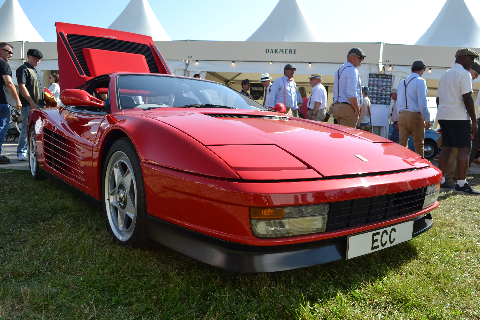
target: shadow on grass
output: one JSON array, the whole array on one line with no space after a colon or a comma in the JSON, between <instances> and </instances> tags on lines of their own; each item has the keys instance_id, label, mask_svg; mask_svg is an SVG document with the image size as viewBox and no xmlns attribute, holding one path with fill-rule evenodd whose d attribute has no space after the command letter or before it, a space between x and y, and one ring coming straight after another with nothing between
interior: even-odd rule
<instances>
[{"instance_id":1,"label":"shadow on grass","mask_svg":"<svg viewBox=\"0 0 480 320\"><path fill-rule=\"evenodd\" d=\"M159 245L147 250L130 249L115 245L107 232L101 213L96 206L79 199L75 193L65 192L63 185L47 181L33 182L26 172L0 170L0 206L5 209L0 215L2 223L0 227L0 253L4 258L0 263L0 306L5 317L11 315L21 318L34 318L43 313L50 318L78 318L98 312L95 318L126 318L140 315L140 318L173 318L292 319L303 301L319 301L333 298L340 292L347 293L399 271L402 266L417 257L417 249L411 241L370 255L349 260L282 272L253 275L233 273L203 263ZM29 291L26 300L25 287Z\"/></svg>"}]
</instances>

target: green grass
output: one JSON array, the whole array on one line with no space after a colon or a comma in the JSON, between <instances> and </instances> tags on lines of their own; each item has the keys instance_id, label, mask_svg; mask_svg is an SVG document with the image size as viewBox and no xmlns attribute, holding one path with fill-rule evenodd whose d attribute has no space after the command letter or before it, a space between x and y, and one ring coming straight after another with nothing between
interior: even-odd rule
<instances>
[{"instance_id":1,"label":"green grass","mask_svg":"<svg viewBox=\"0 0 480 320\"><path fill-rule=\"evenodd\" d=\"M480 229L479 198L449 194L442 194L440 207L433 212L435 224L431 230L409 242L368 256L318 266L271 274L249 275L232 273L204 264L161 246L148 250L133 250L115 245L109 237L99 210L78 199L78 195L49 180L33 182L25 171L0 170L0 319L461 319L480 319ZM479 188L480 176L470 176L469 182Z\"/></svg>"}]
</instances>

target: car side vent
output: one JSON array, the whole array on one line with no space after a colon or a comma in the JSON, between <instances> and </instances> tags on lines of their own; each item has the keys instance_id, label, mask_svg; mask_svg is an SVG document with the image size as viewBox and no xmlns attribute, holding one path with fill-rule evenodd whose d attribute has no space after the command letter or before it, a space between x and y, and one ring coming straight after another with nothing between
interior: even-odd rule
<instances>
[{"instance_id":1,"label":"car side vent","mask_svg":"<svg viewBox=\"0 0 480 320\"><path fill-rule=\"evenodd\" d=\"M82 35L68 34L67 37L69 43L81 67L87 76L91 76L82 49L85 48L114 51L138 54L144 55L151 73L159 73L159 71L150 47L148 45L125 41L115 39L94 37Z\"/></svg>"},{"instance_id":2,"label":"car side vent","mask_svg":"<svg viewBox=\"0 0 480 320\"><path fill-rule=\"evenodd\" d=\"M47 128L44 128L44 153L46 162L49 166L65 176L74 180L83 182L85 179L84 166L79 162L84 159L79 155L81 151L72 141Z\"/></svg>"},{"instance_id":3,"label":"car side vent","mask_svg":"<svg viewBox=\"0 0 480 320\"><path fill-rule=\"evenodd\" d=\"M281 120L286 121L290 119L288 117L280 116L268 116L254 115L234 114L205 114L205 115L217 118L243 118L258 119L277 120Z\"/></svg>"}]
</instances>

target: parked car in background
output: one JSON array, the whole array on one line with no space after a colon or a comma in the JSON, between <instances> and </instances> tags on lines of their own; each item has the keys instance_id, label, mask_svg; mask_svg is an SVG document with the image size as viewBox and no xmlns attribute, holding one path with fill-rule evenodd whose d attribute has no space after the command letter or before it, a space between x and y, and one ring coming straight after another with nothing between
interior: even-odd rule
<instances>
[{"instance_id":1,"label":"parked car in background","mask_svg":"<svg viewBox=\"0 0 480 320\"><path fill-rule=\"evenodd\" d=\"M437 141L441 134L438 129L433 130L429 129L425 130L424 149L424 157L429 160L434 159L439 152L439 148L437 144ZM414 143L411 135L408 141L408 148L413 151L415 150ZM389 138L393 130L392 123L389 126L389 133Z\"/></svg>"}]
</instances>

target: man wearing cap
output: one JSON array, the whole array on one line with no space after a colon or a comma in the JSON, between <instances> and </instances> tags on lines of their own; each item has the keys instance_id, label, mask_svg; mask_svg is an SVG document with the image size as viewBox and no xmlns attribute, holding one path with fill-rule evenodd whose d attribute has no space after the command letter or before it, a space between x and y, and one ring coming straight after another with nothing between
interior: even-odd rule
<instances>
[{"instance_id":1,"label":"man wearing cap","mask_svg":"<svg viewBox=\"0 0 480 320\"><path fill-rule=\"evenodd\" d=\"M245 96L253 100L253 96L248 93L248 91L250 88L250 84L248 79L244 79L241 84L242 86L242 91L240 93Z\"/></svg>"},{"instance_id":2,"label":"man wearing cap","mask_svg":"<svg viewBox=\"0 0 480 320\"><path fill-rule=\"evenodd\" d=\"M263 106L268 108L269 104L269 99L272 85L271 82L271 78L268 73L264 73L261 77L261 80L260 80L264 88L264 97Z\"/></svg>"},{"instance_id":3,"label":"man wearing cap","mask_svg":"<svg viewBox=\"0 0 480 320\"><path fill-rule=\"evenodd\" d=\"M27 61L16 70L16 75L20 93L20 98L22 105L21 113L22 117L22 128L18 140L17 155L19 161L27 161L27 121L29 112L43 105L43 91L40 91L37 74L35 69L38 65L43 57L42 53L37 49L29 49L27 52Z\"/></svg>"},{"instance_id":4,"label":"man wearing cap","mask_svg":"<svg viewBox=\"0 0 480 320\"><path fill-rule=\"evenodd\" d=\"M280 103L284 104L287 109L287 114L297 116L298 114L297 93L296 84L293 79L294 74L296 70L295 66L291 64L287 64L284 68L284 76L278 78L273 82L269 99L269 108L273 109L276 104Z\"/></svg>"},{"instance_id":5,"label":"man wearing cap","mask_svg":"<svg viewBox=\"0 0 480 320\"><path fill-rule=\"evenodd\" d=\"M472 148L470 154L469 161L469 165L470 167L471 163L475 161L475 157L478 150L480 146L480 130L477 130L477 132L474 136L474 140L472 142ZM470 70L470 72L472 76L472 81L476 80L480 75L480 64L479 62L475 60ZM476 102L477 108L475 109L475 113L477 117L477 126L479 122L480 124L480 117L478 109L479 106L480 108L480 91L477 96L477 98ZM476 164L478 162L479 162L477 158Z\"/></svg>"},{"instance_id":6,"label":"man wearing cap","mask_svg":"<svg viewBox=\"0 0 480 320\"><path fill-rule=\"evenodd\" d=\"M326 113L327 95L325 88L321 83L322 79L322 76L318 74L312 74L310 78L310 84L312 88L312 92L308 101L308 117L310 120L321 121L325 120Z\"/></svg>"},{"instance_id":7,"label":"man wearing cap","mask_svg":"<svg viewBox=\"0 0 480 320\"><path fill-rule=\"evenodd\" d=\"M12 76L12 72L8 62L13 54L13 46L4 42L0 42L0 87L1 85L0 94L0 155L1 155L3 140L7 133L10 120L10 110L7 99L5 90L6 88L14 100L16 105L15 108L18 109L21 107L21 102L19 98L14 84L11 77ZM10 163L10 159L5 156L0 156L0 164L6 164Z\"/></svg>"},{"instance_id":8,"label":"man wearing cap","mask_svg":"<svg viewBox=\"0 0 480 320\"><path fill-rule=\"evenodd\" d=\"M352 48L347 55L347 62L342 65L335 73L333 94L334 94L334 100L335 105L333 111L334 116L340 125L348 126L354 128L355 128L357 124L362 96L361 84L357 67L359 67L366 56L360 48Z\"/></svg>"},{"instance_id":9,"label":"man wearing cap","mask_svg":"<svg viewBox=\"0 0 480 320\"><path fill-rule=\"evenodd\" d=\"M391 94L391 98L393 102L392 107L391 117L392 127L393 128L392 133L390 136L390 140L397 143L399 142L399 132L398 117L399 117L396 103L397 99L397 89L392 89Z\"/></svg>"},{"instance_id":10,"label":"man wearing cap","mask_svg":"<svg viewBox=\"0 0 480 320\"><path fill-rule=\"evenodd\" d=\"M455 54L456 59L451 69L447 70L441 77L439 81L437 96L437 103L438 107L437 116L442 134L442 150L439 156L439 168L443 174L441 185L441 189L454 189L454 192L472 195L479 195L479 192L471 188L466 180L466 176L471 148L471 133L476 134L478 129L477 122L472 94L472 77L469 71L478 55L475 51L467 48L461 48ZM454 188L446 182L445 176L445 172L449 158L453 148L458 148L457 160L458 174L458 180Z\"/></svg>"},{"instance_id":11,"label":"man wearing cap","mask_svg":"<svg viewBox=\"0 0 480 320\"><path fill-rule=\"evenodd\" d=\"M430 114L427 107L427 91L426 81L421 77L426 69L425 63L421 60L417 60L413 62L411 69L412 73L405 80L400 82L397 91L397 100L396 105L398 113L399 137L399 144L407 148L409 136L412 135L415 147L415 152L423 157L424 153L424 144L425 130L430 129Z\"/></svg>"}]
</instances>

